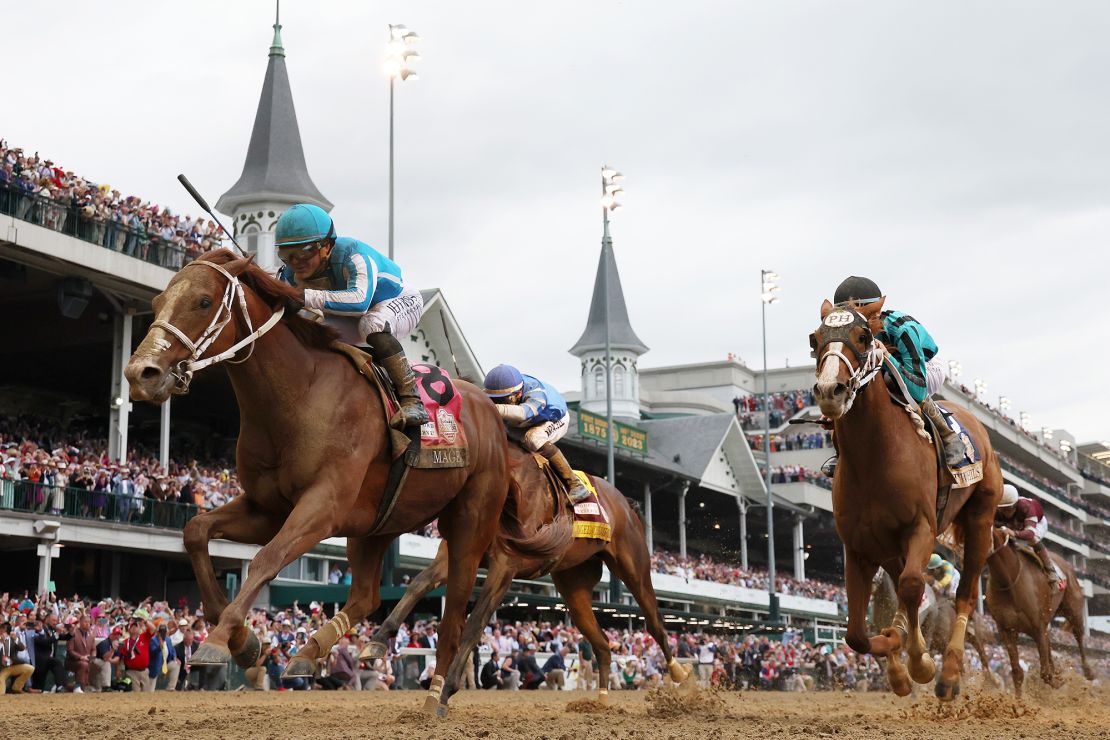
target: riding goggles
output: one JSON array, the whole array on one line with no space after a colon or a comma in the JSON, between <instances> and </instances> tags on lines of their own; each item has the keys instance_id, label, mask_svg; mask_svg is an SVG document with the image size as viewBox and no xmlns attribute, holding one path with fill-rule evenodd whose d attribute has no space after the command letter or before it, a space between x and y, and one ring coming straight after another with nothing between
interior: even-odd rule
<instances>
[{"instance_id":1,"label":"riding goggles","mask_svg":"<svg viewBox=\"0 0 1110 740\"><path fill-rule=\"evenodd\" d=\"M323 244L318 241L303 245L277 246L277 256L283 263L298 262L306 261L315 255Z\"/></svg>"}]
</instances>

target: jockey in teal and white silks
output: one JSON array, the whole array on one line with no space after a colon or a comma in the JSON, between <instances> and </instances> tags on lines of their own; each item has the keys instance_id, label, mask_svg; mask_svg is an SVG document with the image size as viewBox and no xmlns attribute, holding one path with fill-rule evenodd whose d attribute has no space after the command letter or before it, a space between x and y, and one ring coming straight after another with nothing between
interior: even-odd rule
<instances>
[{"instance_id":1,"label":"jockey in teal and white silks","mask_svg":"<svg viewBox=\"0 0 1110 740\"><path fill-rule=\"evenodd\" d=\"M503 364L491 369L484 381L485 392L494 402L505 424L523 430L522 444L527 450L541 455L551 463L552 467L566 486L571 500L576 503L586 498L589 493L555 443L565 435L569 427L569 413L565 400L557 390L532 376L523 374L513 366Z\"/></svg>"},{"instance_id":2,"label":"jockey in teal and white silks","mask_svg":"<svg viewBox=\"0 0 1110 740\"><path fill-rule=\"evenodd\" d=\"M276 224L277 255L283 264L278 273L279 279L302 290L304 307L323 314L323 321L337 330L343 342L368 349L375 362L384 368L396 388L401 408L392 423L398 427L420 426L429 420L417 390L413 374L396 335L406 336L416 328L423 310L423 300L419 291L405 285L398 265L365 243L348 237L336 237L333 219L322 209L312 204L297 204L285 211Z\"/></svg>"},{"instance_id":3,"label":"jockey in teal and white silks","mask_svg":"<svg viewBox=\"0 0 1110 740\"><path fill-rule=\"evenodd\" d=\"M910 315L887 309L881 313L884 329L875 337L887 346L892 360L899 370L910 394L937 429L944 447L946 461L949 466L959 465L965 458L965 449L957 434L951 430L931 396L941 389L947 377L947 371L943 363L936 359L938 348L932 337L920 323ZM878 286L869 278L853 276L844 280L836 289L833 302L838 305L865 305L876 302L884 297ZM835 467L835 458L825 463L824 467Z\"/></svg>"}]
</instances>

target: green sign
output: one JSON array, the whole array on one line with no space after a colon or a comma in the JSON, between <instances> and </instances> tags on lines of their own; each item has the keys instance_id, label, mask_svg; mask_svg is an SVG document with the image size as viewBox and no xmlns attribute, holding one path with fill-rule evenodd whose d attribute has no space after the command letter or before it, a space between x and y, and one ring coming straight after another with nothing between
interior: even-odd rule
<instances>
[{"instance_id":1,"label":"green sign","mask_svg":"<svg viewBox=\"0 0 1110 740\"><path fill-rule=\"evenodd\" d=\"M614 420L615 431L614 446L627 450L633 453L646 456L648 452L648 435L646 431L619 422ZM580 436L602 442L608 442L608 424L606 419L588 412L579 410L578 415L578 429Z\"/></svg>"}]
</instances>

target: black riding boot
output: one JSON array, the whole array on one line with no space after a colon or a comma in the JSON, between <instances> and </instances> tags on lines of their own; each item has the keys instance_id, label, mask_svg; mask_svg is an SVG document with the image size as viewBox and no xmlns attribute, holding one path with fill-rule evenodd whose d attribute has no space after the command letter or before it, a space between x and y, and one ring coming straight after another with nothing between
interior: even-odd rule
<instances>
[{"instance_id":1,"label":"black riding boot","mask_svg":"<svg viewBox=\"0 0 1110 740\"><path fill-rule=\"evenodd\" d=\"M1058 583L1061 579L1056 567L1052 561L1048 551L1043 541L1034 545L1034 550L1040 561L1043 570L1048 578L1049 582L1054 585Z\"/></svg>"},{"instance_id":2,"label":"black riding boot","mask_svg":"<svg viewBox=\"0 0 1110 740\"><path fill-rule=\"evenodd\" d=\"M414 375L398 341L390 332L378 332L367 336L367 343L370 347L373 358L386 372L395 388L400 406L397 413L390 422L393 427L399 429L422 425L429 421L429 417L416 388Z\"/></svg>"},{"instance_id":3,"label":"black riding boot","mask_svg":"<svg viewBox=\"0 0 1110 740\"><path fill-rule=\"evenodd\" d=\"M538 451L551 465L568 490L568 496L573 503L578 503L589 497L589 492L575 473L561 451L552 442L546 442Z\"/></svg>"},{"instance_id":4,"label":"black riding boot","mask_svg":"<svg viewBox=\"0 0 1110 740\"><path fill-rule=\"evenodd\" d=\"M920 405L921 410L933 423L942 440L946 465L953 467L958 466L965 460L966 450L958 435L950 429L940 410L931 397L927 397Z\"/></svg>"}]
</instances>

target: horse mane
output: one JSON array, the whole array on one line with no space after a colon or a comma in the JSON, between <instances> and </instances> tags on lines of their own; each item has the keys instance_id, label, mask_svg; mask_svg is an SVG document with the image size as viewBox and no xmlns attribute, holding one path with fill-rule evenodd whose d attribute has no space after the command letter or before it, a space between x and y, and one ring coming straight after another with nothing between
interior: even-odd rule
<instances>
[{"instance_id":1,"label":"horse mane","mask_svg":"<svg viewBox=\"0 0 1110 740\"><path fill-rule=\"evenodd\" d=\"M251 261L239 276L240 280L258 295L270 308L275 309L291 301L299 306L299 291L292 286L273 277L258 265ZM307 347L322 350L328 350L332 342L338 339L338 332L331 327L302 317L295 311L287 310L282 320L298 340ZM198 259L224 265L242 258L225 247L201 254Z\"/></svg>"}]
</instances>

